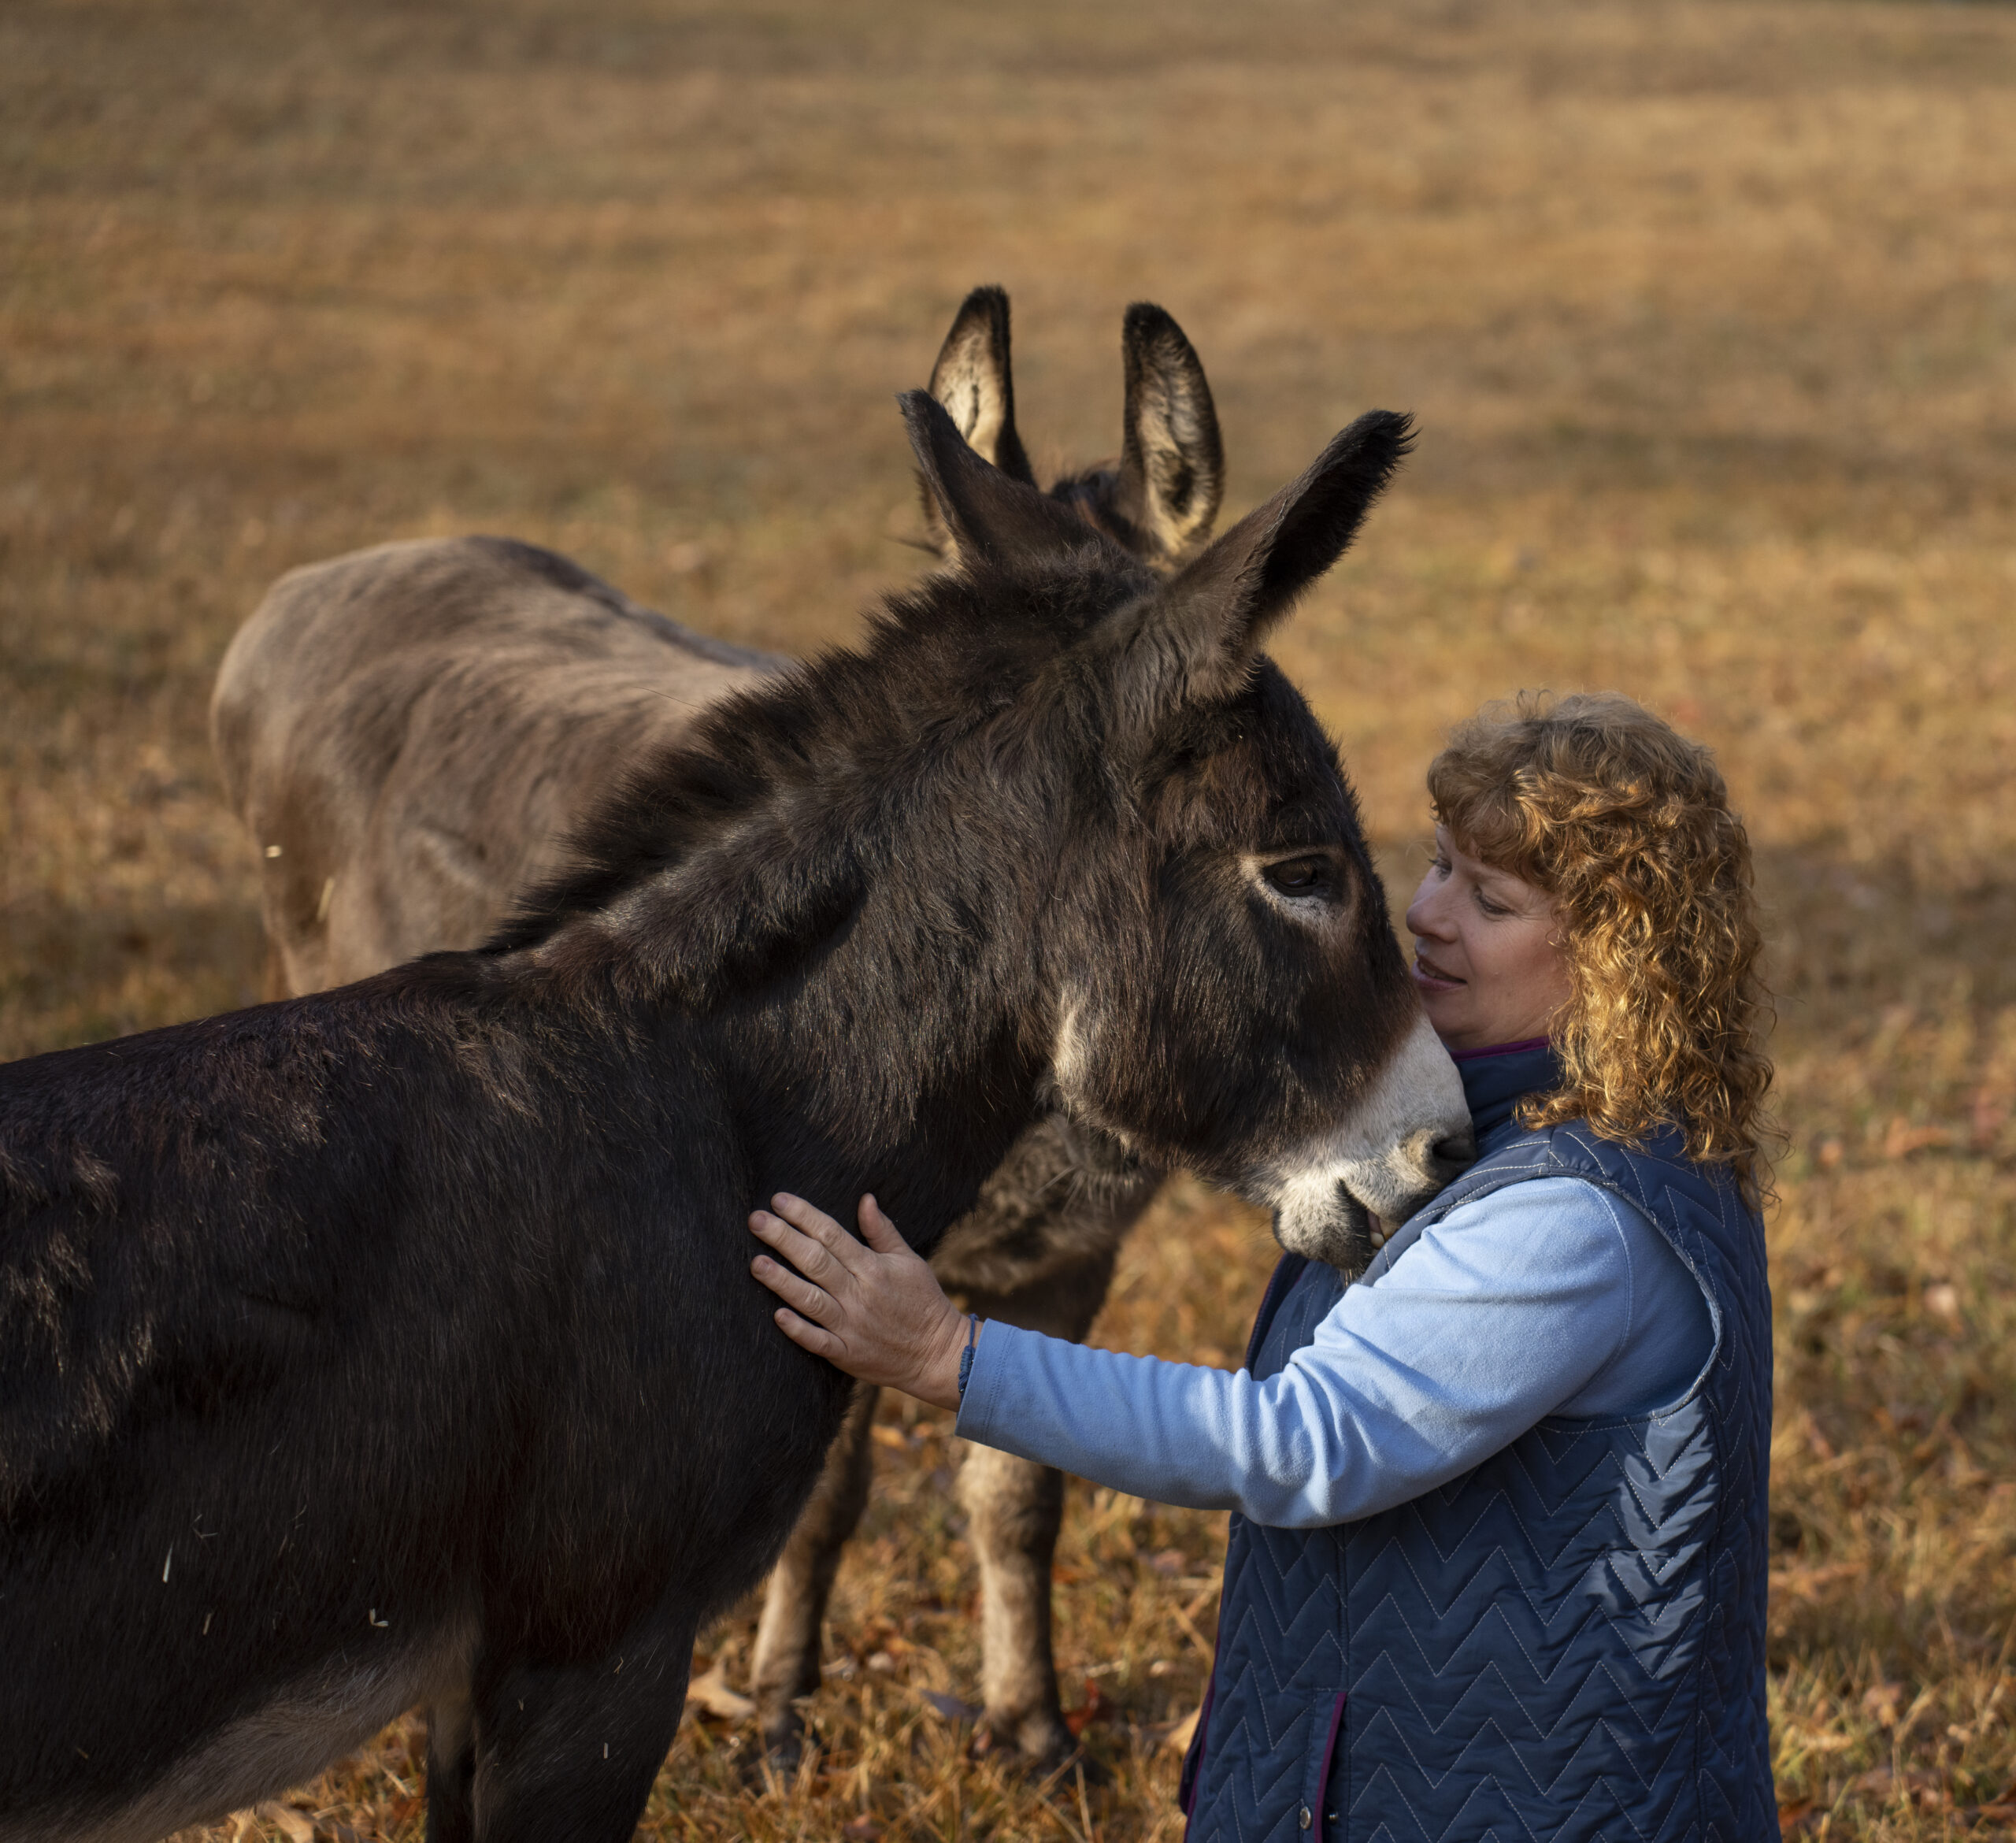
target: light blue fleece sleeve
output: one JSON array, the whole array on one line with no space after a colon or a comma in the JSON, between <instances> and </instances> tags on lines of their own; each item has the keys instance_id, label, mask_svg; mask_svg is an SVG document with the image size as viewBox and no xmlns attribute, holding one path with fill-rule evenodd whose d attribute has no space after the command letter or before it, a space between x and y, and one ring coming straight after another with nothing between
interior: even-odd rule
<instances>
[{"instance_id":1,"label":"light blue fleece sleeve","mask_svg":"<svg viewBox=\"0 0 2016 1843\"><path fill-rule=\"evenodd\" d=\"M1358 1519L1406 1500L1475 1466L1550 1414L1641 1411L1679 1396L1706 1362L1712 1341L1706 1303L1695 1281L1651 1222L1627 1201L1577 1178L1523 1181L1452 1211L1351 1285L1280 1374L1269 1378L1093 1349L997 1323L984 1329L956 1427L960 1435L1156 1501L1203 1508L1235 1508L1262 1525L1307 1528Z\"/></svg>"}]
</instances>

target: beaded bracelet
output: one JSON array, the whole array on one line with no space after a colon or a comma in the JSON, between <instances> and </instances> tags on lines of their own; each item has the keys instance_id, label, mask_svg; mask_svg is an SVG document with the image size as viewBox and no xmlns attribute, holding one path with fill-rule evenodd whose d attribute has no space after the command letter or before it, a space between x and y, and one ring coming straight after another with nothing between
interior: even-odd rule
<instances>
[{"instance_id":1,"label":"beaded bracelet","mask_svg":"<svg viewBox=\"0 0 2016 1843\"><path fill-rule=\"evenodd\" d=\"M958 1394L962 1403L966 1390L974 1359L978 1320L976 1314L969 1312L968 1315L968 1337L961 1356L957 1379Z\"/></svg>"}]
</instances>

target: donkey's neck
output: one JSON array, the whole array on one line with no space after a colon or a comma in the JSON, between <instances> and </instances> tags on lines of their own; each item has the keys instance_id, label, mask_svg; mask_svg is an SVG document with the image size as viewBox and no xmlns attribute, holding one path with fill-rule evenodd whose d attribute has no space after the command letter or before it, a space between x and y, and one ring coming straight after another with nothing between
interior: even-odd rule
<instances>
[{"instance_id":1,"label":"donkey's neck","mask_svg":"<svg viewBox=\"0 0 2016 1843\"><path fill-rule=\"evenodd\" d=\"M868 1007L788 1006L773 1014L724 1021L712 1031L708 1059L730 1107L753 1182L752 1205L783 1189L806 1197L850 1224L859 1196L870 1190L915 1246L927 1252L945 1229L973 1207L980 1186L1038 1111L1044 1066L1028 1049L1011 1018L926 1018L894 993Z\"/></svg>"},{"instance_id":2,"label":"donkey's neck","mask_svg":"<svg viewBox=\"0 0 2016 1843\"><path fill-rule=\"evenodd\" d=\"M561 985L606 986L639 1019L658 1018L728 1113L754 1196L787 1188L850 1218L861 1190L872 1188L912 1234L928 1242L965 1210L1036 1111L1049 1053L1028 1021L1040 1011L1038 940L1072 778L1055 765L1061 751L1007 721L1006 692L1054 646L1047 629L1001 636L971 610L950 606L929 623L884 622L863 655L836 654L712 714L695 744L655 764L576 840L580 866L532 897L490 949L505 956L521 950Z\"/></svg>"}]
</instances>

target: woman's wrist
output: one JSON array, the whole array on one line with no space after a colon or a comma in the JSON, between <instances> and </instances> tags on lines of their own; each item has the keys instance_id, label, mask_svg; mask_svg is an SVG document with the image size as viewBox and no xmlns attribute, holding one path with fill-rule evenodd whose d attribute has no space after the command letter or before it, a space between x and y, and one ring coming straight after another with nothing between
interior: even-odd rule
<instances>
[{"instance_id":1,"label":"woman's wrist","mask_svg":"<svg viewBox=\"0 0 2016 1843\"><path fill-rule=\"evenodd\" d=\"M939 1328L932 1352L913 1385L905 1391L933 1406L958 1412L962 1399L961 1370L969 1335L975 1340L976 1349L982 1322L949 1307Z\"/></svg>"}]
</instances>

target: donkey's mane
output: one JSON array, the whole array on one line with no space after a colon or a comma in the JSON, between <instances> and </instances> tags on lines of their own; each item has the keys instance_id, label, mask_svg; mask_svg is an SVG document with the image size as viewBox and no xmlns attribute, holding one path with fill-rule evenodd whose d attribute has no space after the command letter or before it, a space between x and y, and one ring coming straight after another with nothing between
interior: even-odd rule
<instances>
[{"instance_id":1,"label":"donkey's mane","mask_svg":"<svg viewBox=\"0 0 2016 1843\"><path fill-rule=\"evenodd\" d=\"M1038 721L1041 703L1024 695L1045 665L1102 616L1154 589L1147 570L1088 527L1085 543L1054 559L969 568L884 598L859 646L835 646L710 707L684 739L639 763L600 803L569 842L569 865L524 895L484 951L498 954L539 946L573 918L604 909L797 788L832 787L836 766L872 777L914 755L922 740L944 748L985 727L1027 731Z\"/></svg>"}]
</instances>

